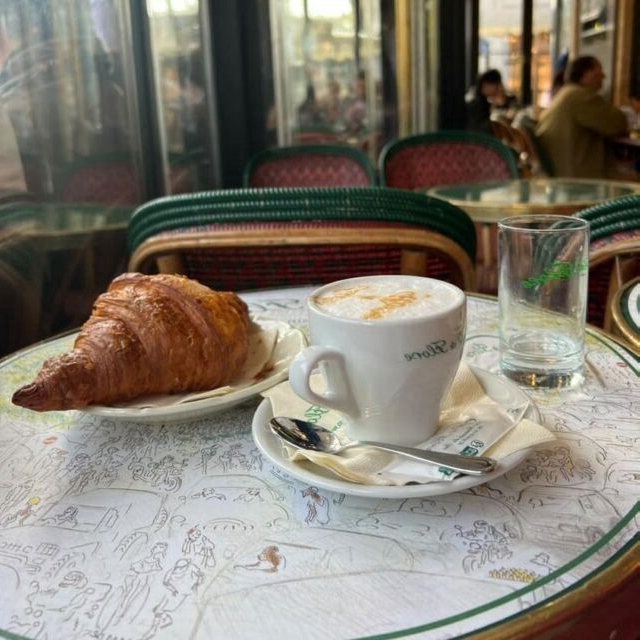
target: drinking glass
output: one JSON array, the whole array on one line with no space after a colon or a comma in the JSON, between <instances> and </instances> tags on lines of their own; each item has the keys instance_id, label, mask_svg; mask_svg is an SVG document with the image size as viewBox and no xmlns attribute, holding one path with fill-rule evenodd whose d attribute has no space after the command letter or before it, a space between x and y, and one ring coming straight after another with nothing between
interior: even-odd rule
<instances>
[{"instance_id":1,"label":"drinking glass","mask_svg":"<svg viewBox=\"0 0 640 640\"><path fill-rule=\"evenodd\" d=\"M499 239L499 324L501 369L506 376L524 386L549 388L579 385L583 378L585 321L586 317L588 273L589 223L577 218L555 215L523 215L503 219L498 223Z\"/></svg>"}]
</instances>

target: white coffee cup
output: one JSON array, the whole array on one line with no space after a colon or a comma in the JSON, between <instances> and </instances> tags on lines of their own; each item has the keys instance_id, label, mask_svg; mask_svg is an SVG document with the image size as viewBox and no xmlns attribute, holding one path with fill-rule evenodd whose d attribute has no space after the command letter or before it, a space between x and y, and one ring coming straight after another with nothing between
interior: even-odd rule
<instances>
[{"instance_id":1,"label":"white coffee cup","mask_svg":"<svg viewBox=\"0 0 640 640\"><path fill-rule=\"evenodd\" d=\"M310 297L307 304L312 345L303 350L292 362L289 373L290 384L296 394L312 404L336 410L347 417L349 436L354 439L368 439L403 445L416 445L428 439L436 431L441 402L455 375L461 359L466 325L466 297L460 289L443 281L415 276L381 275L342 280L319 288ZM328 388L324 391L311 389L311 374L318 365Z\"/></svg>"}]
</instances>

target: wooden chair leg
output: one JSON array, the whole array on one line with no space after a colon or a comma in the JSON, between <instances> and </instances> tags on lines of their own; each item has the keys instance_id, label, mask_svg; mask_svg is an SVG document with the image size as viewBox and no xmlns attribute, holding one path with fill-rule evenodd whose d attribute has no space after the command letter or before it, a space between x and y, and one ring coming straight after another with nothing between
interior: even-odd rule
<instances>
[{"instance_id":1,"label":"wooden chair leg","mask_svg":"<svg viewBox=\"0 0 640 640\"><path fill-rule=\"evenodd\" d=\"M157 265L159 273L172 274L184 274L185 272L184 266L181 257L178 253L177 253L157 257Z\"/></svg>"},{"instance_id":2,"label":"wooden chair leg","mask_svg":"<svg viewBox=\"0 0 640 640\"><path fill-rule=\"evenodd\" d=\"M410 275L424 276L426 272L427 258L425 251L409 250L406 249L401 251L401 274Z\"/></svg>"}]
</instances>

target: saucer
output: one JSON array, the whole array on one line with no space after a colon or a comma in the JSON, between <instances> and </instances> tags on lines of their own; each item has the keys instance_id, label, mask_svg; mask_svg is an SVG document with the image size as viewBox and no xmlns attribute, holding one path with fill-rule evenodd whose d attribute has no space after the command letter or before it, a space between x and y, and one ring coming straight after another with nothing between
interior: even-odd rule
<instances>
[{"instance_id":1,"label":"saucer","mask_svg":"<svg viewBox=\"0 0 640 640\"><path fill-rule=\"evenodd\" d=\"M341 479L322 467L308 463L302 464L288 460L283 453L281 442L271 431L269 421L273 416L270 400L265 398L257 408L252 423L252 434L257 447L268 460L296 479L314 486L334 492L363 497L402 499L414 497L435 496L459 491L479 485L497 478L522 462L529 454L533 447L522 449L498 461L496 468L493 472L480 476L462 476L447 482L440 481L422 484L397 486L393 485L361 485ZM509 381L487 371L470 365L486 394L505 409L520 407L525 402L529 402L525 417L535 422L541 422L541 417L538 409L526 393Z\"/></svg>"}]
</instances>

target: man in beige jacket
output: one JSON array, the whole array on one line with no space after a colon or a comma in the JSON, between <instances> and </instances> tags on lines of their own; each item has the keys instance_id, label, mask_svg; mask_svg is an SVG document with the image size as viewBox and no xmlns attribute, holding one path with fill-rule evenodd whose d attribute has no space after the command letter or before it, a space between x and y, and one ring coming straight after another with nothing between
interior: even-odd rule
<instances>
[{"instance_id":1,"label":"man in beige jacket","mask_svg":"<svg viewBox=\"0 0 640 640\"><path fill-rule=\"evenodd\" d=\"M536 129L536 133L551 161L556 175L561 177L600 178L611 177L612 171L607 172L605 157L605 138L623 135L627 129L627 119L623 112L609 104L598 92L601 88L604 77L602 66L598 60L590 56L584 56L578 58L571 63L567 71L567 82L556 95L550 107L543 115Z\"/></svg>"}]
</instances>

